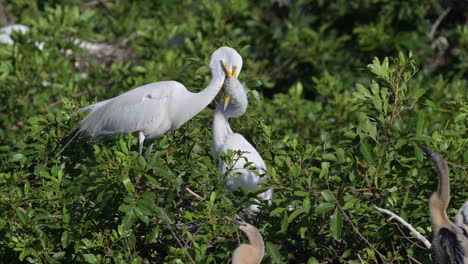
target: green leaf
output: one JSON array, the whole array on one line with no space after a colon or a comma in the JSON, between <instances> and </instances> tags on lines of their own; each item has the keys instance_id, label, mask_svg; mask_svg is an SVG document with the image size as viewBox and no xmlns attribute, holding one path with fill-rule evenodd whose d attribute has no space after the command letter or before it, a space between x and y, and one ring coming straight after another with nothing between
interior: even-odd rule
<instances>
[{"instance_id":1,"label":"green leaf","mask_svg":"<svg viewBox=\"0 0 468 264\"><path fill-rule=\"evenodd\" d=\"M360 99L366 101L367 99L362 94L357 92L353 92L352 94L354 98ZM355 110L354 108L353 110Z\"/></svg>"},{"instance_id":2,"label":"green leaf","mask_svg":"<svg viewBox=\"0 0 468 264\"><path fill-rule=\"evenodd\" d=\"M370 164L375 165L375 155L373 150L370 144L367 143L367 141L364 141L360 143L359 151L363 156L366 161Z\"/></svg>"},{"instance_id":3,"label":"green leaf","mask_svg":"<svg viewBox=\"0 0 468 264\"><path fill-rule=\"evenodd\" d=\"M336 240L340 239L341 237L343 225L343 217L341 213L338 209L336 207L334 213L330 216L330 220L329 224L330 228L330 233L332 237Z\"/></svg>"},{"instance_id":4,"label":"green leaf","mask_svg":"<svg viewBox=\"0 0 468 264\"><path fill-rule=\"evenodd\" d=\"M424 111L419 111L418 114L418 116L416 128L416 135L418 135L422 134L424 125L425 116Z\"/></svg>"},{"instance_id":5,"label":"green leaf","mask_svg":"<svg viewBox=\"0 0 468 264\"><path fill-rule=\"evenodd\" d=\"M356 83L356 88L359 93L366 97L371 98L372 96L370 92L362 85L358 83L357 85Z\"/></svg>"},{"instance_id":6,"label":"green leaf","mask_svg":"<svg viewBox=\"0 0 468 264\"><path fill-rule=\"evenodd\" d=\"M346 202L344 206L341 208L344 210L354 208L355 206L359 201L357 198L351 198L350 200Z\"/></svg>"},{"instance_id":7,"label":"green leaf","mask_svg":"<svg viewBox=\"0 0 468 264\"><path fill-rule=\"evenodd\" d=\"M290 223L297 217L301 214L305 212L305 210L301 208L302 209L299 209L295 211L290 215L289 215L288 219L288 223Z\"/></svg>"},{"instance_id":8,"label":"green leaf","mask_svg":"<svg viewBox=\"0 0 468 264\"><path fill-rule=\"evenodd\" d=\"M136 216L142 221L146 224L149 224L149 218L143 211L143 210L138 207L135 207L134 210Z\"/></svg>"},{"instance_id":9,"label":"green leaf","mask_svg":"<svg viewBox=\"0 0 468 264\"><path fill-rule=\"evenodd\" d=\"M321 194L327 202L331 202L330 201L334 200L333 192L329 190L325 190L321 192Z\"/></svg>"},{"instance_id":10,"label":"green leaf","mask_svg":"<svg viewBox=\"0 0 468 264\"><path fill-rule=\"evenodd\" d=\"M93 254L84 254L82 255L86 262L91 263L98 263L98 258Z\"/></svg>"},{"instance_id":11,"label":"green leaf","mask_svg":"<svg viewBox=\"0 0 468 264\"><path fill-rule=\"evenodd\" d=\"M261 86L264 84L258 79L251 79L253 80L249 80L246 85L249 88L256 88Z\"/></svg>"},{"instance_id":12,"label":"green leaf","mask_svg":"<svg viewBox=\"0 0 468 264\"><path fill-rule=\"evenodd\" d=\"M61 240L61 244L64 249L68 247L70 241L69 232L70 231L66 230L62 233Z\"/></svg>"},{"instance_id":13,"label":"green leaf","mask_svg":"<svg viewBox=\"0 0 468 264\"><path fill-rule=\"evenodd\" d=\"M128 176L124 176L122 180L123 183L126 190L130 193L134 193L135 191L134 186L131 181L129 177Z\"/></svg>"},{"instance_id":14,"label":"green leaf","mask_svg":"<svg viewBox=\"0 0 468 264\"><path fill-rule=\"evenodd\" d=\"M16 210L16 214L20 220L23 224L27 224L28 222L28 217L24 211L22 211L24 210L19 208L17 209Z\"/></svg>"},{"instance_id":15,"label":"green leaf","mask_svg":"<svg viewBox=\"0 0 468 264\"><path fill-rule=\"evenodd\" d=\"M324 202L325 203L321 203L316 207L315 208L314 213L317 214L322 214L331 211L334 207L335 209L335 205L334 203Z\"/></svg>"},{"instance_id":16,"label":"green leaf","mask_svg":"<svg viewBox=\"0 0 468 264\"><path fill-rule=\"evenodd\" d=\"M204 65L200 67L200 69L199 67L195 73L198 75L204 75L210 72L210 69L206 66Z\"/></svg>"},{"instance_id":17,"label":"green leaf","mask_svg":"<svg viewBox=\"0 0 468 264\"><path fill-rule=\"evenodd\" d=\"M210 202L212 205L215 201L217 196L217 193L216 192L212 192L210 196Z\"/></svg>"},{"instance_id":18,"label":"green leaf","mask_svg":"<svg viewBox=\"0 0 468 264\"><path fill-rule=\"evenodd\" d=\"M287 210L287 208L277 207L279 208L276 208L272 211L270 212L269 216L273 216L277 214L279 214Z\"/></svg>"},{"instance_id":19,"label":"green leaf","mask_svg":"<svg viewBox=\"0 0 468 264\"><path fill-rule=\"evenodd\" d=\"M311 202L309 197L305 197L307 198L304 198L303 203L303 208L305 212L305 213L309 213L311 208Z\"/></svg>"},{"instance_id":20,"label":"green leaf","mask_svg":"<svg viewBox=\"0 0 468 264\"><path fill-rule=\"evenodd\" d=\"M160 229L159 227L154 227L150 233L146 236L145 243L146 245L149 244L153 243L159 235Z\"/></svg>"},{"instance_id":21,"label":"green leaf","mask_svg":"<svg viewBox=\"0 0 468 264\"><path fill-rule=\"evenodd\" d=\"M337 160L334 154L330 153L328 153L324 155L323 154L322 159L330 161L337 161Z\"/></svg>"},{"instance_id":22,"label":"green leaf","mask_svg":"<svg viewBox=\"0 0 468 264\"><path fill-rule=\"evenodd\" d=\"M265 246L266 248L267 255L271 257L271 263L274 264L282 264L283 262L281 257L280 250L278 246L268 241L267 241Z\"/></svg>"},{"instance_id":23,"label":"green leaf","mask_svg":"<svg viewBox=\"0 0 468 264\"><path fill-rule=\"evenodd\" d=\"M34 251L34 249L32 248L25 248L21 253L19 256L19 260L22 261L28 256L32 254Z\"/></svg>"},{"instance_id":24,"label":"green leaf","mask_svg":"<svg viewBox=\"0 0 468 264\"><path fill-rule=\"evenodd\" d=\"M281 228L279 232L279 233L284 234L286 234L289 224L288 218L286 213L281 223Z\"/></svg>"},{"instance_id":25,"label":"green leaf","mask_svg":"<svg viewBox=\"0 0 468 264\"><path fill-rule=\"evenodd\" d=\"M300 197L304 197L309 195L309 193L304 191L294 191L294 196Z\"/></svg>"},{"instance_id":26,"label":"green leaf","mask_svg":"<svg viewBox=\"0 0 468 264\"><path fill-rule=\"evenodd\" d=\"M126 142L123 142L125 141L121 139L118 143L119 143L120 149L121 149L123 153L128 154L129 152Z\"/></svg>"},{"instance_id":27,"label":"green leaf","mask_svg":"<svg viewBox=\"0 0 468 264\"><path fill-rule=\"evenodd\" d=\"M320 173L319 178L323 178L324 176L328 175L330 164L329 162L322 162L321 165L321 169Z\"/></svg>"}]
</instances>

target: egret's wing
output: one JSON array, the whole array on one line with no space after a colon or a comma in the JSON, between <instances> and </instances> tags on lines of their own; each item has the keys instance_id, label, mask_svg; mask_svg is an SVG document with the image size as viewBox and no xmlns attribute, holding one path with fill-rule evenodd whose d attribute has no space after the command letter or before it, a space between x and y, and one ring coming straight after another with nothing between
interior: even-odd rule
<instances>
[{"instance_id":1,"label":"egret's wing","mask_svg":"<svg viewBox=\"0 0 468 264\"><path fill-rule=\"evenodd\" d=\"M99 108L108 103L115 98L112 98L104 101L103 101L90 105L87 106L80 109L72 114L73 115L75 115L83 113L87 111L92 110Z\"/></svg>"},{"instance_id":2,"label":"egret's wing","mask_svg":"<svg viewBox=\"0 0 468 264\"><path fill-rule=\"evenodd\" d=\"M244 152L242 156L248 160L248 161L253 163L253 166L255 166L258 172L262 174L266 173L266 167L265 163L263 159L258 152L241 134L237 133L232 133L234 134L229 134L226 138L224 143L220 150L223 152L227 152L229 149L235 151L240 151ZM235 166L237 168L243 168L246 162L245 159L241 158L237 162Z\"/></svg>"},{"instance_id":3,"label":"egret's wing","mask_svg":"<svg viewBox=\"0 0 468 264\"><path fill-rule=\"evenodd\" d=\"M93 138L108 135L123 134L141 131L148 137L155 138L167 132L171 127L171 122L169 114L171 99L174 90L180 89L182 85L177 82L170 81L168 82L162 82L152 83L132 90L114 98L103 104L98 103L85 110L93 110L80 124L80 131L84 132Z\"/></svg>"},{"instance_id":4,"label":"egret's wing","mask_svg":"<svg viewBox=\"0 0 468 264\"><path fill-rule=\"evenodd\" d=\"M244 167L247 162L252 162L252 164L260 174L266 173L266 166L262 158L254 147L241 135L236 133L227 136L225 142L219 151L223 152L227 152L228 150L239 151L243 152L242 156L233 164L225 164L221 161L220 167L223 174L227 171L228 168L232 168L232 175L237 174L237 177L229 179L226 183L226 188L232 191L240 186L243 186L250 190L258 188L259 184L264 178L257 175L248 169Z\"/></svg>"}]
</instances>

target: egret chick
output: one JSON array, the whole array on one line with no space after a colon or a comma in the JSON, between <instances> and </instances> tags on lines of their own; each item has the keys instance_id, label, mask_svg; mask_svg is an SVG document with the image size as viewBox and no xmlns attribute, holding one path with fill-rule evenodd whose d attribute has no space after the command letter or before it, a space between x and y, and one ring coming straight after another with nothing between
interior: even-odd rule
<instances>
[{"instance_id":1,"label":"egret chick","mask_svg":"<svg viewBox=\"0 0 468 264\"><path fill-rule=\"evenodd\" d=\"M242 186L247 188L250 192L260 187L260 182L267 179L266 173L267 169L264 161L257 151L241 134L233 132L229 124L229 118L238 117L245 113L248 105L247 95L244 87L237 78L237 72L228 72L228 76L225 81L224 88L227 100L218 104L215 111L213 122L213 146L214 152L219 160L219 166L222 177L230 169L229 175L225 186L230 192ZM221 152L228 152L228 150L237 151L242 151L241 157L235 160L233 164L226 164L220 157ZM258 195L264 200L271 201L273 191L271 189ZM264 176L259 176L249 169L244 167L247 162L252 162L252 166L254 166L257 173ZM259 211L258 205L251 205L247 210L251 213L255 213ZM229 104L226 103L232 98L234 102Z\"/></svg>"},{"instance_id":2,"label":"egret chick","mask_svg":"<svg viewBox=\"0 0 468 264\"><path fill-rule=\"evenodd\" d=\"M141 156L144 140L151 141L145 157L149 157L155 140L169 131L177 129L200 112L212 101L222 88L226 75L225 69L241 71L243 61L240 55L233 49L229 47L221 47L211 55L210 69L212 76L211 82L205 89L198 93L193 93L187 90L181 83L174 81L164 81L152 83L136 88L113 98L90 105L81 109L76 113L80 113L90 110L90 114L79 123L79 133L84 133L93 139L108 136L131 133L139 137L139 156Z\"/></svg>"},{"instance_id":3,"label":"egret chick","mask_svg":"<svg viewBox=\"0 0 468 264\"><path fill-rule=\"evenodd\" d=\"M247 236L250 244L242 244L236 248L233 254L232 260L232 264L259 264L263 258L264 254L264 242L262 237L260 233L256 227L243 221L225 217L230 221L238 226L240 230L244 232Z\"/></svg>"},{"instance_id":4,"label":"egret chick","mask_svg":"<svg viewBox=\"0 0 468 264\"><path fill-rule=\"evenodd\" d=\"M460 228L464 229L468 237L468 201L466 201L459 210L459 211L455 217L455 225L459 226ZM468 252L464 253L468 255Z\"/></svg>"}]
</instances>

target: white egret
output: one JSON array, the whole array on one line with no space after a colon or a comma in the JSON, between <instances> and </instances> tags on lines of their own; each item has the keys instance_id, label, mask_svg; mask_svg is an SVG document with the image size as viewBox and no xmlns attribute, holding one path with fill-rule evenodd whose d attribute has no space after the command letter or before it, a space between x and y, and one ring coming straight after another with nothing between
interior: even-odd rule
<instances>
[{"instance_id":1,"label":"white egret","mask_svg":"<svg viewBox=\"0 0 468 264\"><path fill-rule=\"evenodd\" d=\"M210 68L212 75L211 83L199 93L193 93L187 90L181 83L174 81L164 81L152 83L136 88L113 98L84 107L76 113L80 113L91 110L90 114L79 123L79 130L92 138L99 138L105 136L132 133L139 137L139 153L141 157L144 140L150 141L146 156L150 155L154 140L171 130L177 129L201 111L212 101L222 88L226 75L223 65L226 69L234 69L241 70L243 61L240 55L233 49L229 47L220 47L211 56Z\"/></svg>"},{"instance_id":2,"label":"white egret","mask_svg":"<svg viewBox=\"0 0 468 264\"><path fill-rule=\"evenodd\" d=\"M439 177L437 191L431 196L429 204L430 213L433 232L433 239L431 248L433 259L433 263L440 264L468 264L468 235L466 231L459 221L466 220L466 207L462 206L460 213L456 218L456 225L449 219L446 212L450 199L450 183L448 166L446 161L437 153L430 151L422 145L420 147L436 166L438 170Z\"/></svg>"},{"instance_id":3,"label":"white egret","mask_svg":"<svg viewBox=\"0 0 468 264\"><path fill-rule=\"evenodd\" d=\"M459 211L455 217L455 224L461 228L463 228L468 236L468 201L466 201L462 206ZM466 254L468 255L468 251Z\"/></svg>"},{"instance_id":4,"label":"white egret","mask_svg":"<svg viewBox=\"0 0 468 264\"><path fill-rule=\"evenodd\" d=\"M266 173L267 169L264 161L257 151L241 134L233 132L229 124L229 119L233 117L239 117L245 113L248 105L247 95L243 85L238 81L236 71L230 72L226 69L228 76L225 82L224 89L228 100L219 103L216 108L213 121L213 145L214 151L219 160L219 166L221 171L221 175L225 175L228 170L230 170L230 175L226 183L226 188L231 191L235 190L241 186L245 187L250 191L260 187L260 182L267 179ZM240 158L233 160L234 164L226 164L220 157L221 152L228 152L228 150L243 152ZM260 194L259 197L265 200L271 201L272 197L272 190L270 189L265 192ZM260 177L252 171L244 167L247 162L252 162L252 166L254 166L257 173L264 176ZM251 213L258 212L258 205L252 205L247 209ZM235 102L228 105L226 103L231 97Z\"/></svg>"},{"instance_id":5,"label":"white egret","mask_svg":"<svg viewBox=\"0 0 468 264\"><path fill-rule=\"evenodd\" d=\"M234 250L232 261L232 264L259 264L263 258L264 254L264 242L262 237L260 233L256 227L243 221L238 220L227 217L226 218L230 221L237 225L247 236L250 244L242 244Z\"/></svg>"},{"instance_id":6,"label":"white egret","mask_svg":"<svg viewBox=\"0 0 468 264\"><path fill-rule=\"evenodd\" d=\"M13 24L11 25L10 25L0 28L0 43L9 44L7 45L12 45L14 44L14 40L11 38L11 34L14 32L19 32L23 34L27 33L29 30L29 28L27 26L19 24Z\"/></svg>"}]
</instances>

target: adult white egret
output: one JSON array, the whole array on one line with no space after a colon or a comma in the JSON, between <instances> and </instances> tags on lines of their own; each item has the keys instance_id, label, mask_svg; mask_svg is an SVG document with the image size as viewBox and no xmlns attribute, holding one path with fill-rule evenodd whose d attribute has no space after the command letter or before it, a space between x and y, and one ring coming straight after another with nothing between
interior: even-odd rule
<instances>
[{"instance_id":1,"label":"adult white egret","mask_svg":"<svg viewBox=\"0 0 468 264\"><path fill-rule=\"evenodd\" d=\"M457 215L455 224L449 219L446 212L450 199L450 183L448 166L446 161L437 153L430 151L422 145L420 147L436 166L438 170L439 177L437 191L431 196L429 204L433 234L433 239L431 248L433 259L433 263L440 264L468 264L468 235L462 226L457 225L461 221L465 220L467 212L465 211L466 207L463 205L460 211L460 216Z\"/></svg>"},{"instance_id":2,"label":"adult white egret","mask_svg":"<svg viewBox=\"0 0 468 264\"><path fill-rule=\"evenodd\" d=\"M141 157L144 140L149 140L150 144L147 151L146 158L150 155L155 140L167 132L178 128L201 111L212 101L222 88L226 75L223 65L227 69L234 69L241 70L243 61L240 55L233 49L229 47L220 47L211 56L210 68L212 75L212 79L209 85L199 93L193 93L187 90L181 83L174 81L164 81L152 83L136 88L113 98L84 107L76 113L80 113L91 110L90 114L79 123L79 130L92 138L97 138L112 135L132 133L139 138L139 153Z\"/></svg>"},{"instance_id":3,"label":"adult white egret","mask_svg":"<svg viewBox=\"0 0 468 264\"><path fill-rule=\"evenodd\" d=\"M237 72L233 71L232 73L226 68L228 76L225 82L224 89L228 99L231 98L236 102L227 105L227 100L218 104L215 111L213 122L213 145L214 151L219 160L219 166L221 171L221 175L225 175L228 170L230 170L230 175L226 183L226 188L231 191L235 190L241 186L246 187L250 192L260 186L260 182L267 179L266 173L267 169L264 161L257 151L241 134L233 132L229 124L229 119L233 117L239 117L245 113L248 105L247 95L244 87L237 78ZM228 150L243 152L241 157L235 159L232 164L226 164L220 157L221 152L228 152ZM265 200L271 201L272 197L272 190L270 189L258 196ZM252 166L254 166L257 173L264 176L260 177L252 171L245 167L246 162L252 162ZM258 205L251 205L248 209L251 213L258 212Z\"/></svg>"},{"instance_id":4,"label":"adult white egret","mask_svg":"<svg viewBox=\"0 0 468 264\"><path fill-rule=\"evenodd\" d=\"M226 217L230 221L238 226L247 236L250 244L242 244L234 250L232 261L232 264L259 264L263 258L264 254L264 242L262 237L260 233L256 227L243 221Z\"/></svg>"},{"instance_id":5,"label":"adult white egret","mask_svg":"<svg viewBox=\"0 0 468 264\"><path fill-rule=\"evenodd\" d=\"M14 44L14 40L11 38L11 34L14 32L19 32L23 34L27 33L29 30L29 28L27 26L19 24L14 24L6 26L0 28L0 43L9 44L7 45L12 45Z\"/></svg>"}]
</instances>

